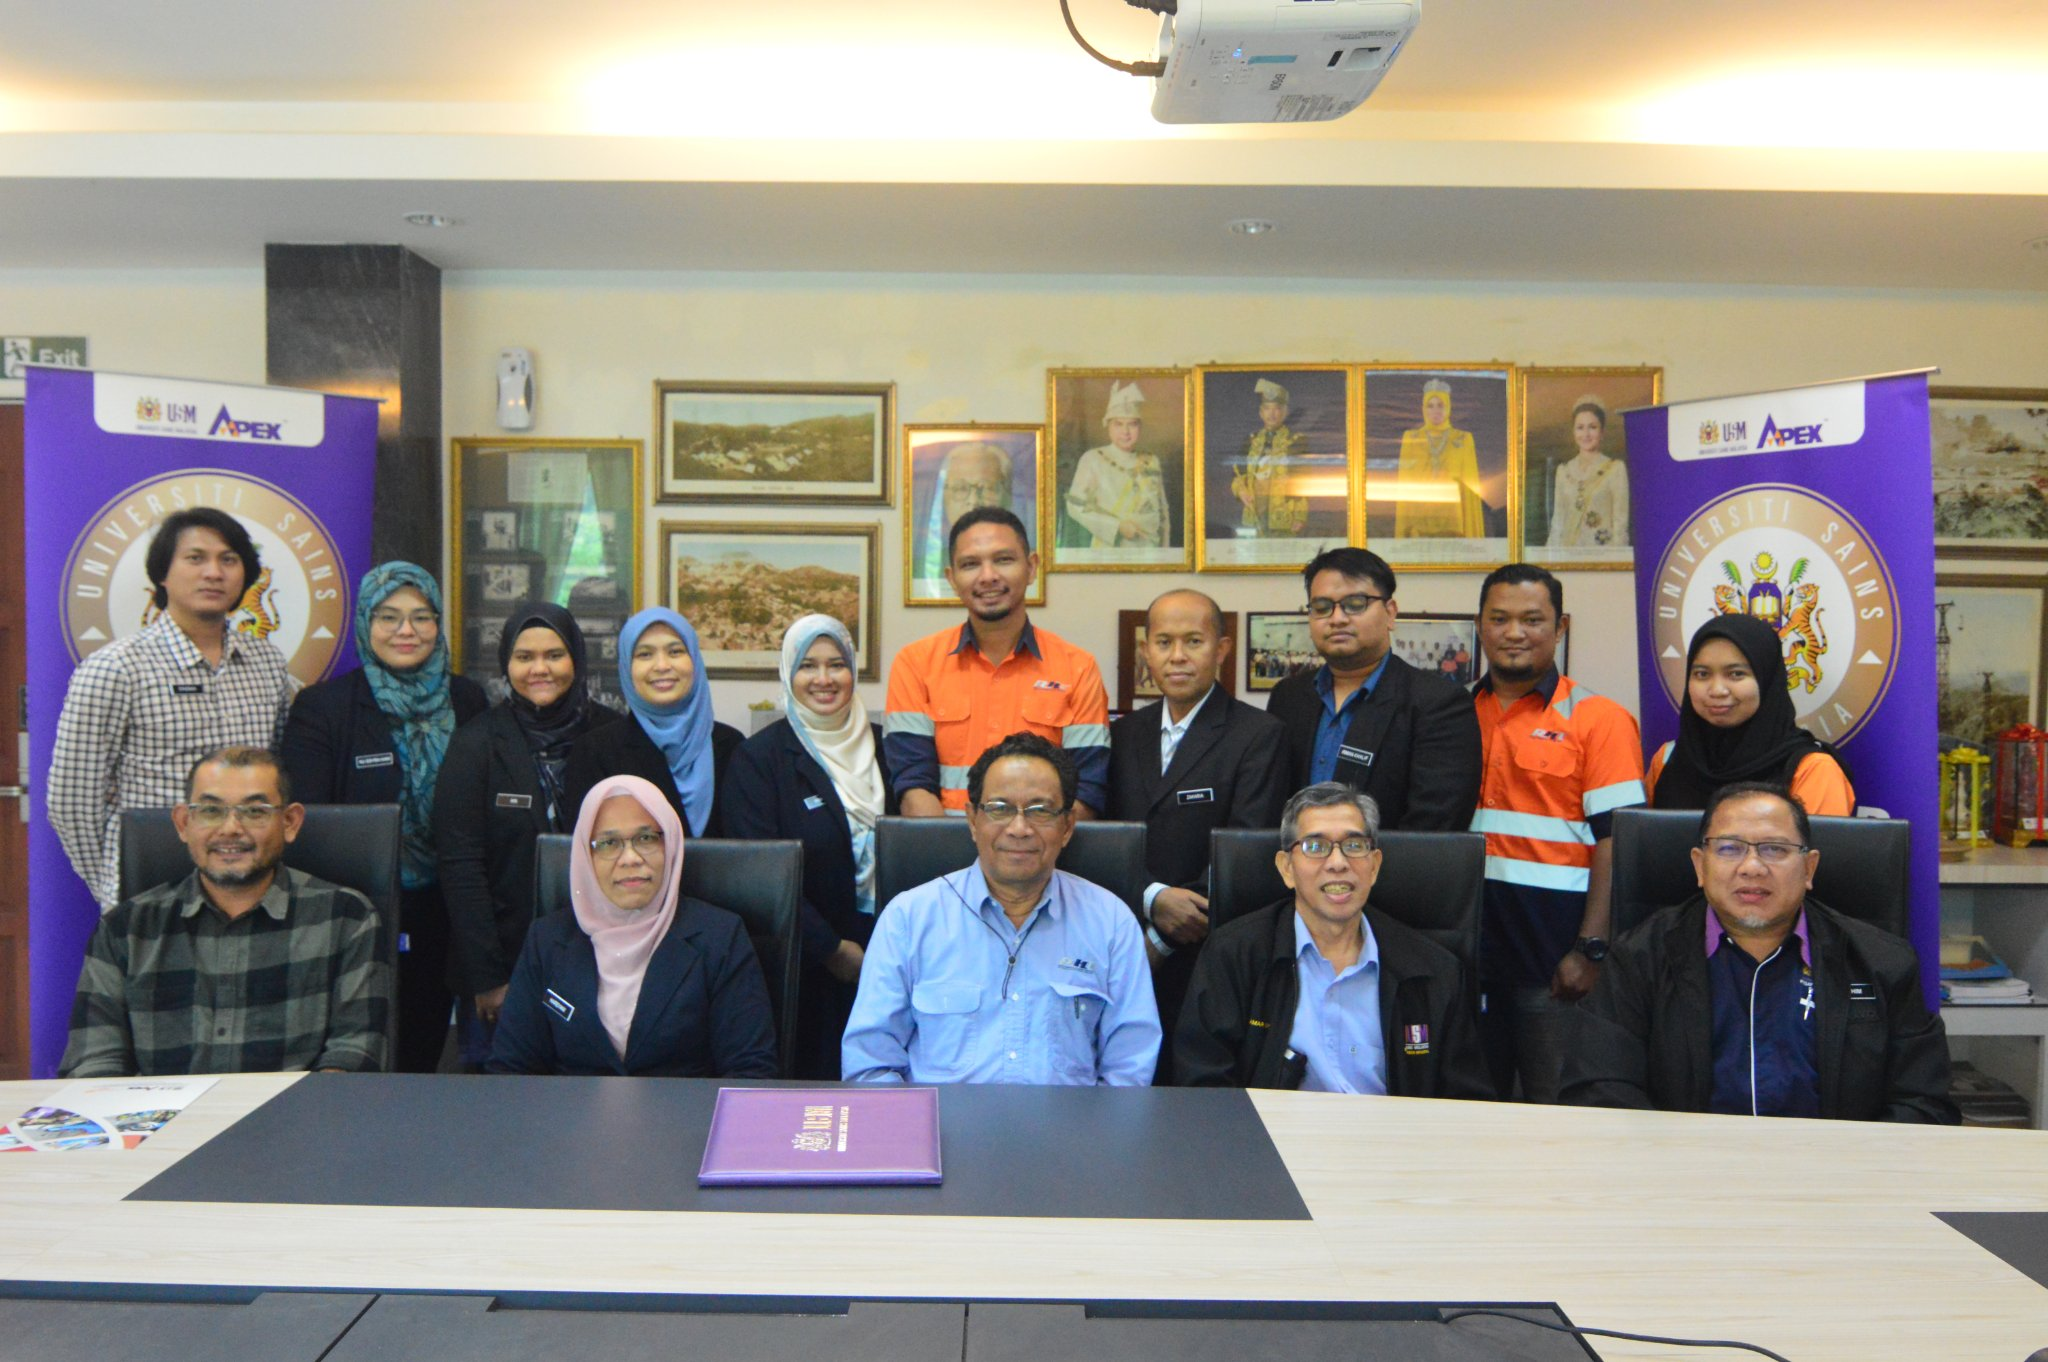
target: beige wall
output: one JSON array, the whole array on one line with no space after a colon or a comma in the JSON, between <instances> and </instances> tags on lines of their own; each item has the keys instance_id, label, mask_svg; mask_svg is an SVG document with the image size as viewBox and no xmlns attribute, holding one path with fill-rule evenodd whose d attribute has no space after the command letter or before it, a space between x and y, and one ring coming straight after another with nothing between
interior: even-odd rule
<instances>
[{"instance_id":1,"label":"beige wall","mask_svg":"<svg viewBox=\"0 0 2048 1362\"><path fill-rule=\"evenodd\" d=\"M494 356L505 345L532 349L540 378L535 436L650 438L653 379L895 380L901 421L1043 421L1045 367L1300 360L1507 360L1550 364L1663 363L1674 400L1937 363L1950 384L2048 386L2048 308L2023 295L1604 286L1072 278L646 275L524 272L447 274L444 281L444 434L493 435ZM246 381L263 378L262 272L252 271L0 272L0 330L89 335L96 367ZM1629 575L1618 573L1567 573L1567 603L1577 622L1572 673L1633 707L1635 634ZM1052 576L1042 622L1097 654L1113 687L1115 609L1142 604L1174 576L1059 573ZM733 511L736 521L879 521L883 528L883 651L958 620L957 611L900 606L901 512L770 509ZM1209 575L1200 580L1230 610L1292 608L1301 598L1293 577ZM1476 574L1405 574L1399 598L1407 609L1471 611ZM744 727L746 703L775 693L772 682L718 682L720 716ZM658 514L648 515L643 590L653 599ZM880 685L863 688L872 709L880 710Z\"/></svg>"}]
</instances>

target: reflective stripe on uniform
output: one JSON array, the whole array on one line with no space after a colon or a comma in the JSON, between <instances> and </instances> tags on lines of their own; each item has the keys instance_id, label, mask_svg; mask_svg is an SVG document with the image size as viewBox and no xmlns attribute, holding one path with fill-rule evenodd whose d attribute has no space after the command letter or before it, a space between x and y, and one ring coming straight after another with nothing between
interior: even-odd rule
<instances>
[{"instance_id":1,"label":"reflective stripe on uniform","mask_svg":"<svg viewBox=\"0 0 2048 1362\"><path fill-rule=\"evenodd\" d=\"M1107 724L1076 724L1062 727L1062 746L1066 748L1107 747L1109 743L1109 730Z\"/></svg>"},{"instance_id":2,"label":"reflective stripe on uniform","mask_svg":"<svg viewBox=\"0 0 2048 1362\"><path fill-rule=\"evenodd\" d=\"M884 716L883 729L885 735L914 735L932 737L936 733L935 721L932 715L918 712L899 713L887 712Z\"/></svg>"},{"instance_id":3,"label":"reflective stripe on uniform","mask_svg":"<svg viewBox=\"0 0 2048 1362\"><path fill-rule=\"evenodd\" d=\"M1490 854L1486 859L1486 879L1535 888L1584 893L1588 890L1590 875L1589 868L1543 864Z\"/></svg>"},{"instance_id":4,"label":"reflective stripe on uniform","mask_svg":"<svg viewBox=\"0 0 2048 1362\"><path fill-rule=\"evenodd\" d=\"M1588 823L1541 815L1482 807L1474 813L1471 831L1545 841L1591 845L1596 841Z\"/></svg>"},{"instance_id":5,"label":"reflective stripe on uniform","mask_svg":"<svg viewBox=\"0 0 2048 1362\"><path fill-rule=\"evenodd\" d=\"M964 791L968 789L970 767L943 765L940 768L940 782L942 790L955 790Z\"/></svg>"},{"instance_id":6,"label":"reflective stripe on uniform","mask_svg":"<svg viewBox=\"0 0 2048 1362\"><path fill-rule=\"evenodd\" d=\"M1620 808L1643 804L1647 798L1643 781L1630 780L1612 784L1588 791L1583 796L1584 811L1589 818Z\"/></svg>"}]
</instances>

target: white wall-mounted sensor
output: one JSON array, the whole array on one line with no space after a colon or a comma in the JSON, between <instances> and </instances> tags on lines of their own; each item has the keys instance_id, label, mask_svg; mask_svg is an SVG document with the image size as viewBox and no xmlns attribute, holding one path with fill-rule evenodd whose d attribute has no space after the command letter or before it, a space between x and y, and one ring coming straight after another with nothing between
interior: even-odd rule
<instances>
[{"instance_id":1,"label":"white wall-mounted sensor","mask_svg":"<svg viewBox=\"0 0 2048 1362\"><path fill-rule=\"evenodd\" d=\"M508 348L501 351L497 363L497 421L502 430L526 430L532 428L535 393L534 367L530 352L522 348Z\"/></svg>"}]
</instances>

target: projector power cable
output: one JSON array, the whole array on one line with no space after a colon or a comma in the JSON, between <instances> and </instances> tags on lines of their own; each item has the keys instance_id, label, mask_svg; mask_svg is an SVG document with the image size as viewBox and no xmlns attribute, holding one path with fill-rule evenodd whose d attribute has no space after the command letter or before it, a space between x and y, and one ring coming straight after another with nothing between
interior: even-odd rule
<instances>
[{"instance_id":1,"label":"projector power cable","mask_svg":"<svg viewBox=\"0 0 2048 1362\"><path fill-rule=\"evenodd\" d=\"M1076 43L1089 55L1102 64L1129 75L1156 77L1164 75L1165 63L1160 61L1123 62L1104 54L1089 43L1080 32L1073 19L1068 0L1060 0L1060 8L1068 30ZM1172 0L1153 0L1149 3L1141 3L1137 0L1129 0L1135 7L1153 10L1160 13L1172 13Z\"/></svg>"},{"instance_id":2,"label":"projector power cable","mask_svg":"<svg viewBox=\"0 0 2048 1362\"><path fill-rule=\"evenodd\" d=\"M1440 1316L1446 1324L1464 1318L1486 1316L1512 1320L1543 1329L1580 1337L1594 1336L1661 1345L1684 1347L1715 1348L1750 1352L1780 1362L1791 1362L1782 1355L1761 1346L1739 1341L1680 1338L1619 1331L1586 1326L1553 1324L1509 1311L1477 1308L1446 1311Z\"/></svg>"}]
</instances>

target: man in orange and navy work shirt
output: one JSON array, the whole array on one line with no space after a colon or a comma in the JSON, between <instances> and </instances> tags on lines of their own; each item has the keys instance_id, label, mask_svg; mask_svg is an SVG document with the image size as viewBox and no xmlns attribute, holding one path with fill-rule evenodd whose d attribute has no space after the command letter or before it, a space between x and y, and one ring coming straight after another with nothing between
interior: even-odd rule
<instances>
[{"instance_id":1,"label":"man in orange and navy work shirt","mask_svg":"<svg viewBox=\"0 0 2048 1362\"><path fill-rule=\"evenodd\" d=\"M1006 509L980 506L962 515L950 529L946 577L969 610L967 624L932 635L901 649L889 667L882 757L889 779L907 817L966 813L968 770L983 752L1016 731L1034 732L1068 751L1078 772L1077 814L1090 819L1106 806L1109 753L1106 695L1094 657L1028 621L1025 600L1039 563L1021 519Z\"/></svg>"},{"instance_id":2,"label":"man in orange and navy work shirt","mask_svg":"<svg viewBox=\"0 0 2048 1362\"><path fill-rule=\"evenodd\" d=\"M1482 582L1478 633L1490 670L1473 688L1484 753L1480 800L1471 826L1487 839L1481 951L1482 1035L1498 1093L1507 1097L1519 1075L1524 1101L1556 1102L1573 1005L1592 988L1607 952L1612 814L1616 809L1646 802L1638 725L1625 709L1559 675L1554 662L1562 621L1563 586L1553 574L1529 564L1498 567Z\"/></svg>"}]
</instances>

